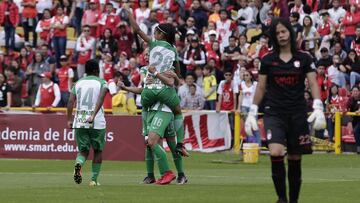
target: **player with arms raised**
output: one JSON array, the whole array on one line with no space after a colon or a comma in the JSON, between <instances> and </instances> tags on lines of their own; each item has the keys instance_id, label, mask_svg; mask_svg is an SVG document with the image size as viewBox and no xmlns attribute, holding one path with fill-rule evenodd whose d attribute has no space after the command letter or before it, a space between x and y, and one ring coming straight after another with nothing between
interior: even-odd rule
<instances>
[{"instance_id":1,"label":"player with arms raised","mask_svg":"<svg viewBox=\"0 0 360 203\"><path fill-rule=\"evenodd\" d=\"M81 170L89 154L90 148L92 147L94 151L94 155L92 165L92 176L90 186L96 186L100 185L97 179L100 172L102 161L102 153L105 143L105 133L106 123L102 106L106 94L108 90L105 80L99 78L99 66L97 60L88 60L85 65L85 71L87 76L80 79L72 88L67 108L68 128L75 128L75 133L76 141L79 152L76 158L76 162L74 168L74 179L75 183L80 184L82 181L82 175ZM72 123L72 114L75 101L76 101L76 110L74 120Z\"/></svg>"},{"instance_id":2,"label":"player with arms raised","mask_svg":"<svg viewBox=\"0 0 360 203\"><path fill-rule=\"evenodd\" d=\"M166 82L168 78L163 74L165 71L172 70L176 67L175 70L178 74L180 72L179 68L179 64L177 60L177 54L175 46L174 48L176 30L172 25L167 23L161 24L155 28L154 35L155 40L153 40L142 31L128 8L128 6L125 2L123 8L128 11L129 19L131 25L135 33L139 34L142 39L148 44L150 48L148 72L147 74L155 78L154 84L149 85L145 85L141 95L141 102L143 109L142 114L144 123L147 113L147 109L158 101L170 107L174 115L174 124L177 137L177 146L176 146L178 153L184 156L189 156L183 145L184 135L183 117L180 106L180 100L173 86Z\"/></svg>"},{"instance_id":3,"label":"player with arms raised","mask_svg":"<svg viewBox=\"0 0 360 203\"><path fill-rule=\"evenodd\" d=\"M323 104L320 98L319 90L316 79L315 66L312 59L309 54L296 50L296 38L291 25L287 19L274 19L269 29L269 35L272 39L274 51L265 56L261 61L261 65L259 79L254 98L253 103L245 123L245 129L247 134L251 135L253 131L258 129L256 118L258 107L264 96L264 122L271 159L272 177L275 188L278 198L278 203L284 203L288 202L286 191L286 171L284 163L285 149L285 145L287 149L289 193L290 203L298 202L298 200L301 184L301 158L302 154L308 154L312 153L311 142L309 131L307 120L306 103L304 98L305 84L305 79L307 78L310 86L312 95L314 99L313 106L314 110L310 116L308 122L313 122L313 127L317 130L325 128L326 124L325 117L323 111Z\"/></svg>"}]
</instances>

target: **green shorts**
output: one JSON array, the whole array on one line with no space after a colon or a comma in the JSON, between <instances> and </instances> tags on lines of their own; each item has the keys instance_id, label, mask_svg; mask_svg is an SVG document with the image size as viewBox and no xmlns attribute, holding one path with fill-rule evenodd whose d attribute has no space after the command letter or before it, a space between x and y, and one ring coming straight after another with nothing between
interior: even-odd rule
<instances>
[{"instance_id":1,"label":"green shorts","mask_svg":"<svg viewBox=\"0 0 360 203\"><path fill-rule=\"evenodd\" d=\"M147 109L154 105L157 102L163 103L171 109L174 110L176 106L180 105L180 99L177 94L175 88L164 87L166 88L158 89L152 89L144 88L141 94L141 104L143 108Z\"/></svg>"},{"instance_id":2,"label":"green shorts","mask_svg":"<svg viewBox=\"0 0 360 203\"><path fill-rule=\"evenodd\" d=\"M76 142L79 150L81 152L85 151L89 151L91 146L94 150L102 151L104 149L105 141L105 134L106 130L104 129L94 129L80 128L76 128L75 131Z\"/></svg>"},{"instance_id":3,"label":"green shorts","mask_svg":"<svg viewBox=\"0 0 360 203\"><path fill-rule=\"evenodd\" d=\"M147 133L143 135L147 135L150 132L154 132L162 138L167 137L174 137L175 135L174 124L173 120L174 118L173 113L160 111L151 111L147 113L147 120L146 125Z\"/></svg>"}]
</instances>

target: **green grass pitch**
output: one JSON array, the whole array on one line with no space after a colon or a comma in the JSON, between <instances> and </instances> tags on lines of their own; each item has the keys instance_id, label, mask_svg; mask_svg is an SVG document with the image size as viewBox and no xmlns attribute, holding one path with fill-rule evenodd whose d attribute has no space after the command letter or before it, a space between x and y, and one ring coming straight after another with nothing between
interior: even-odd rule
<instances>
[{"instance_id":1,"label":"green grass pitch","mask_svg":"<svg viewBox=\"0 0 360 203\"><path fill-rule=\"evenodd\" d=\"M0 159L0 203L7 203L13 202L20 203L50 203L54 202L65 203L81 203L136 202L145 203L149 202L162 203L176 203L201 202L208 203L219 202L226 203L239 202L250 203L257 202L262 203L275 202L276 198L270 175L270 165L268 156L262 154L259 164L230 163L238 158L236 155L228 153L218 153L208 154L192 153L190 157L184 159L185 170L190 182L186 185L177 185L173 183L167 186L147 185L139 184L145 174L145 162L124 162L104 161L99 181L102 185L98 187L89 187L90 171L91 162L87 162L83 172L84 179L82 185L76 185L72 179L73 165L74 161L48 160L14 160ZM349 203L360 202L360 156L354 155L315 154L303 157L303 184L299 202L320 203ZM222 163L217 161L222 159Z\"/></svg>"}]
</instances>

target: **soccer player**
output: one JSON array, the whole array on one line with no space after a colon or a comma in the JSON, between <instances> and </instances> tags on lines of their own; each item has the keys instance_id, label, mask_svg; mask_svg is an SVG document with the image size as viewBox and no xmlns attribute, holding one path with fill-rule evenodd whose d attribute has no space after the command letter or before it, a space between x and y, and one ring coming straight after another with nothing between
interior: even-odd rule
<instances>
[{"instance_id":1,"label":"soccer player","mask_svg":"<svg viewBox=\"0 0 360 203\"><path fill-rule=\"evenodd\" d=\"M75 133L76 141L79 152L76 158L74 169L74 179L75 183L80 184L82 181L82 174L81 170L89 154L90 148L91 146L94 151L94 155L92 165L92 177L89 186L98 186L100 185L97 179L100 172L102 160L102 153L105 143L105 133L106 123L102 106L106 94L108 90L105 80L99 78L99 66L97 61L92 59L87 61L85 64L85 72L87 76L80 79L72 88L67 108L67 112L68 128L75 128ZM74 122L71 120L74 102L76 101L76 110L74 120Z\"/></svg>"},{"instance_id":2,"label":"soccer player","mask_svg":"<svg viewBox=\"0 0 360 203\"><path fill-rule=\"evenodd\" d=\"M189 156L183 144L184 134L183 117L180 106L180 100L176 92L175 88L165 82L167 77L161 73L173 69L173 65L175 63L176 71L179 75L179 64L177 60L177 54L176 49L174 46L176 29L170 24L161 24L156 27L154 34L155 41L153 40L142 31L132 15L128 10L128 5L124 2L124 7L128 12L130 23L135 32L147 43L148 43L150 48L149 57L149 67L155 67L147 73L157 79L152 85L145 85L141 95L141 102L143 109L147 109L158 101L166 105L171 108L175 116L174 119L174 124L177 135L177 152L184 156ZM142 111L143 117L146 117L147 111Z\"/></svg>"},{"instance_id":3,"label":"soccer player","mask_svg":"<svg viewBox=\"0 0 360 203\"><path fill-rule=\"evenodd\" d=\"M289 194L291 203L298 201L301 184L301 158L302 154L311 154L312 151L308 125L307 121L312 122L315 130L324 129L326 125L326 121L323 111L323 104L320 98L319 90L316 79L315 66L309 54L296 50L296 37L288 20L284 19L274 19L269 29L269 35L272 39L273 45L273 51L262 58L258 84L252 105L245 123L245 129L247 134L251 135L253 131L258 129L256 118L258 107L264 96L264 122L271 159L272 178L278 198L278 203L288 202L286 191L286 171L284 163L285 147L287 147ZM307 120L306 103L304 97L305 86L304 82L307 77L310 86L312 95L314 99L313 106L314 111Z\"/></svg>"},{"instance_id":4,"label":"soccer player","mask_svg":"<svg viewBox=\"0 0 360 203\"><path fill-rule=\"evenodd\" d=\"M150 127L155 124L153 124L153 119L159 119L159 117L163 117L160 119L172 119L164 132L155 129L156 136L160 136L166 138L167 143L172 153L173 159L178 173L177 182L179 184L184 184L188 181L184 173L183 166L182 157L177 153L176 146L175 133L173 121L175 117L169 117L170 108L163 104L158 102L149 109L145 122L143 119L143 134L147 143L148 136L150 136L149 132L152 128ZM155 183L154 168L154 151L148 144L145 150L147 174L143 181L144 184L150 184ZM127 87L121 82L119 82L118 85L121 89L137 94L141 94L144 88L131 87ZM159 167L161 176L163 176L163 170L161 170L161 163L159 163ZM152 78L148 77L146 82L151 84ZM173 75L169 74L169 77L178 76L174 73ZM157 111L161 111L158 114ZM147 71L143 69L142 71ZM161 180L162 178L158 179ZM162 140L158 139L160 141Z\"/></svg>"}]
</instances>

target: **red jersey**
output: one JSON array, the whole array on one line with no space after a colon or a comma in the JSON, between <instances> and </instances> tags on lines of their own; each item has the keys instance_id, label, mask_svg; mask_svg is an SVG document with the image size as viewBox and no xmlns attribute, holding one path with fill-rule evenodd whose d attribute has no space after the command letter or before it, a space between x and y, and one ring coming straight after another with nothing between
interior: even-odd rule
<instances>
[{"instance_id":1,"label":"red jersey","mask_svg":"<svg viewBox=\"0 0 360 203\"><path fill-rule=\"evenodd\" d=\"M103 63L103 76L104 80L108 82L109 80L113 78L114 72L114 65L111 63Z\"/></svg>"},{"instance_id":2,"label":"red jersey","mask_svg":"<svg viewBox=\"0 0 360 203\"><path fill-rule=\"evenodd\" d=\"M64 66L60 68L58 73L59 83L59 88L61 92L68 92L69 90L69 80L73 78L74 76L73 70L68 66Z\"/></svg>"},{"instance_id":3,"label":"red jersey","mask_svg":"<svg viewBox=\"0 0 360 203\"><path fill-rule=\"evenodd\" d=\"M51 19L44 19L46 20L42 20L38 23L40 23L40 26L42 30L39 34L41 39L44 41L48 41L49 39L50 30L44 30L44 28L49 29L51 24Z\"/></svg>"},{"instance_id":4,"label":"red jersey","mask_svg":"<svg viewBox=\"0 0 360 203\"><path fill-rule=\"evenodd\" d=\"M55 99L54 86L53 82L48 88L44 88L43 84L42 86L41 84L40 87L39 86L41 92L40 105L38 106L43 107L47 107L51 106Z\"/></svg>"},{"instance_id":5,"label":"red jersey","mask_svg":"<svg viewBox=\"0 0 360 203\"><path fill-rule=\"evenodd\" d=\"M233 81L229 82L227 82L224 80L220 82L219 86L218 93L222 95L221 108L221 110L233 110L234 108L234 93L236 93L238 92L238 88L236 86Z\"/></svg>"},{"instance_id":6,"label":"red jersey","mask_svg":"<svg viewBox=\"0 0 360 203\"><path fill-rule=\"evenodd\" d=\"M331 33L331 26L330 22L324 22L324 24L320 25L317 30L320 36L322 37L327 35Z\"/></svg>"},{"instance_id":7,"label":"red jersey","mask_svg":"<svg viewBox=\"0 0 360 203\"><path fill-rule=\"evenodd\" d=\"M108 28L111 29L113 35L117 35L117 26L120 22L120 17L118 15L112 14L103 14L99 22L100 26L101 24L100 29L97 30L101 33L98 33L98 36L103 35L104 31Z\"/></svg>"},{"instance_id":8,"label":"red jersey","mask_svg":"<svg viewBox=\"0 0 360 203\"><path fill-rule=\"evenodd\" d=\"M64 29L54 28L53 31L53 36L56 37L66 37L67 35L67 26L66 26L68 22L68 17L64 15L60 16L57 15L52 18L51 23L56 24L58 24L65 25Z\"/></svg>"}]
</instances>

